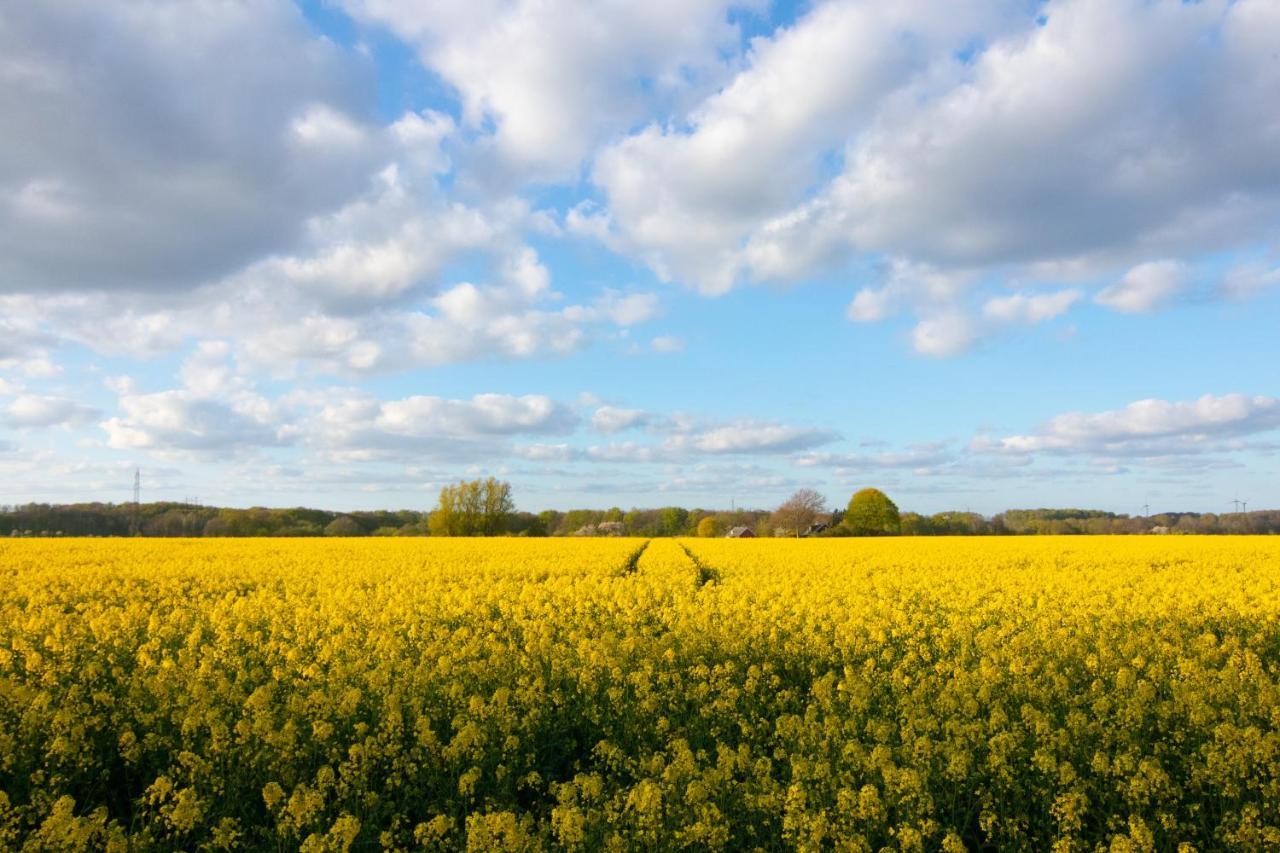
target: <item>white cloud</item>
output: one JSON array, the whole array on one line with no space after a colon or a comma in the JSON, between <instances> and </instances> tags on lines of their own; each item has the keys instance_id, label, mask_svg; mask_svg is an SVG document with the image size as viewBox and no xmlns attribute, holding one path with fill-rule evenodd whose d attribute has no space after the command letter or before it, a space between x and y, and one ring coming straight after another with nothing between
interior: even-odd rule
<instances>
[{"instance_id":1,"label":"white cloud","mask_svg":"<svg viewBox=\"0 0 1280 853\"><path fill-rule=\"evenodd\" d=\"M844 172L815 197L760 229L770 253L788 257L821 257L842 250L887 252L942 266L965 267L1140 255L1242 243L1254 238L1280 204L1280 163L1274 128L1256 120L1257 103L1270 101L1277 73L1260 36L1280 33L1280 18L1267 2L1185 4L1064 0L1044 7L1045 23L993 40L970 67L957 63L879 113L867 131L849 143Z\"/></svg>"},{"instance_id":2,"label":"white cloud","mask_svg":"<svg viewBox=\"0 0 1280 853\"><path fill-rule=\"evenodd\" d=\"M759 278L793 278L802 248L792 244L784 251L759 242L744 249L744 242L765 221L800 200L807 187L820 175L822 154L865 125L875 113L879 98L908 80L930 61L934 51L958 45L982 16L980 4L956 3L943 16L927 3L890 3L836 2L819 5L793 26L753 41L744 69L727 85L693 110L684 122L649 127L603 150L596 159L592 178L608 194L609 218L619 245L627 246L665 278L682 281L710 294L727 291L749 266ZM603 221L593 218L590 230L600 231Z\"/></svg>"},{"instance_id":3,"label":"white cloud","mask_svg":"<svg viewBox=\"0 0 1280 853\"><path fill-rule=\"evenodd\" d=\"M201 341L178 370L184 387L152 393L140 393L131 377L109 377L105 384L118 394L118 414L101 422L109 448L147 450L159 455L216 458L224 454L244 454L271 447L292 445L297 433L288 408L257 393L249 379L237 373L231 366L231 348L225 341Z\"/></svg>"},{"instance_id":4,"label":"white cloud","mask_svg":"<svg viewBox=\"0 0 1280 853\"><path fill-rule=\"evenodd\" d=\"M1185 288L1188 282L1188 272L1184 264L1176 261L1164 260L1143 263L1130 269L1119 281L1099 292L1095 298L1097 303L1114 310L1126 313L1147 313L1165 306Z\"/></svg>"},{"instance_id":5,"label":"white cloud","mask_svg":"<svg viewBox=\"0 0 1280 853\"><path fill-rule=\"evenodd\" d=\"M1254 435L1280 428L1280 398L1234 394L1216 396L1207 394L1192 401L1139 400L1120 409L1095 413L1073 412L1054 417L1035 433L974 440L973 449L980 451L1025 454L1040 452L1148 456L1217 448L1222 440Z\"/></svg>"},{"instance_id":6,"label":"white cloud","mask_svg":"<svg viewBox=\"0 0 1280 853\"><path fill-rule=\"evenodd\" d=\"M1251 298L1280 285L1280 266L1274 267L1266 264L1254 262L1238 265L1228 270L1219 286L1218 291L1221 295L1231 299L1241 300Z\"/></svg>"},{"instance_id":7,"label":"white cloud","mask_svg":"<svg viewBox=\"0 0 1280 853\"><path fill-rule=\"evenodd\" d=\"M714 495L716 501L723 501L725 495L750 495L754 498L766 495L779 497L800 485L795 479L756 465L701 464L679 469L662 480L657 487L658 492L705 493Z\"/></svg>"},{"instance_id":8,"label":"white cloud","mask_svg":"<svg viewBox=\"0 0 1280 853\"><path fill-rule=\"evenodd\" d=\"M739 75L681 118L651 125L600 151L592 175L606 195L607 208L584 202L566 216L566 227L644 261L661 276L716 294L751 278L794 281L860 256L888 256L896 266L962 282L1002 277L1017 288L1112 274L1129 266L1140 279L1150 259L1251 245L1280 211L1280 139L1273 125L1256 120L1258 104L1273 102L1278 76L1267 45L1280 38L1280 16L1266 0L1188 4L1067 0L1045 4L1037 22L1026 8L961 4L938 16L934 6L849 2L820 3L793 26L754 41ZM851 320L874 323L906 309L920 320L913 342L922 353L953 354L998 326L1037 323L1066 311L1072 296L988 294L989 313L966 334L953 294L940 304L925 291L892 283L860 290L848 310ZM1165 273L1160 281L1132 281L1098 298L1119 310L1150 311L1181 285ZM1256 271L1236 276L1226 292L1243 293L1266 285L1267 273Z\"/></svg>"},{"instance_id":9,"label":"white cloud","mask_svg":"<svg viewBox=\"0 0 1280 853\"><path fill-rule=\"evenodd\" d=\"M193 353L182 365L180 375L185 387L197 397L211 397L224 395L243 387L245 381L236 375L228 360L231 352L229 344L224 341L209 340L199 343ZM131 394L132 384L126 377L124 382L112 382L110 387L123 395Z\"/></svg>"},{"instance_id":10,"label":"white cloud","mask_svg":"<svg viewBox=\"0 0 1280 853\"><path fill-rule=\"evenodd\" d=\"M907 469L934 469L957 461L957 454L944 443L926 443L914 445L902 451L887 450L882 452L855 454L820 452L804 453L794 459L796 464L805 467L831 468L843 471L878 470Z\"/></svg>"},{"instance_id":11,"label":"white cloud","mask_svg":"<svg viewBox=\"0 0 1280 853\"><path fill-rule=\"evenodd\" d=\"M880 322L906 310L918 316L910 335L912 347L918 354L939 358L952 357L968 351L981 339L1014 325L1035 325L1065 314L1081 297L1080 291L1072 289L1041 293L1019 293L988 297L976 315L967 305L966 299L975 286L972 273L945 270L896 258L890 262L882 286L861 288L848 308L845 316L856 322Z\"/></svg>"},{"instance_id":12,"label":"white cloud","mask_svg":"<svg viewBox=\"0 0 1280 853\"><path fill-rule=\"evenodd\" d=\"M607 318L616 325L626 327L640 324L656 317L660 312L660 302L656 293L641 293L623 294L613 290L606 289L595 303L595 310Z\"/></svg>"},{"instance_id":13,"label":"white cloud","mask_svg":"<svg viewBox=\"0 0 1280 853\"><path fill-rule=\"evenodd\" d=\"M649 416L645 411L637 409L629 409L610 406L601 406L592 414L591 425L595 431L605 434L611 434L643 425L648 422Z\"/></svg>"},{"instance_id":14,"label":"white cloud","mask_svg":"<svg viewBox=\"0 0 1280 853\"><path fill-rule=\"evenodd\" d=\"M124 396L136 393L137 389L136 382L131 376L125 375L119 375L117 376L108 376L103 381L103 385L118 396Z\"/></svg>"},{"instance_id":15,"label":"white cloud","mask_svg":"<svg viewBox=\"0 0 1280 853\"><path fill-rule=\"evenodd\" d=\"M1063 314L1082 297L1081 291L1073 289L1068 289L1051 293L1029 294L1019 293L1008 296L989 299L983 306L983 316L990 321L1001 324L1010 324L1033 325L1053 319Z\"/></svg>"},{"instance_id":16,"label":"white cloud","mask_svg":"<svg viewBox=\"0 0 1280 853\"><path fill-rule=\"evenodd\" d=\"M630 442L615 442L607 445L591 446L586 451L586 458L596 462L639 464L650 464L673 461L678 456L670 451L661 447Z\"/></svg>"},{"instance_id":17,"label":"white cloud","mask_svg":"<svg viewBox=\"0 0 1280 853\"><path fill-rule=\"evenodd\" d=\"M405 435L450 435L455 436L533 434L560 434L571 432L579 420L571 409L543 395L527 395L519 397L499 394L480 394L468 401L426 396L418 396L381 403L373 424L388 432Z\"/></svg>"},{"instance_id":18,"label":"white cloud","mask_svg":"<svg viewBox=\"0 0 1280 853\"><path fill-rule=\"evenodd\" d=\"M39 355L19 363L19 369L26 377L36 379L47 379L61 375L63 371L62 367L44 355Z\"/></svg>"},{"instance_id":19,"label":"white cloud","mask_svg":"<svg viewBox=\"0 0 1280 853\"><path fill-rule=\"evenodd\" d=\"M650 344L650 348L653 352L667 354L677 353L682 352L685 348L685 344L683 340L677 336L669 335L659 335L651 339Z\"/></svg>"},{"instance_id":20,"label":"white cloud","mask_svg":"<svg viewBox=\"0 0 1280 853\"><path fill-rule=\"evenodd\" d=\"M53 0L6 11L0 35L0 111L7 131L0 137L0 289L30 291L54 289L179 290L228 274L263 255L294 243L305 219L344 202L362 189L378 160L376 136L366 129L359 99L371 69L327 40L315 37L295 6L261 0L240 3L158 4Z\"/></svg>"},{"instance_id":21,"label":"white cloud","mask_svg":"<svg viewBox=\"0 0 1280 853\"><path fill-rule=\"evenodd\" d=\"M5 496L13 500L46 500L71 502L92 499L114 502L123 502L129 499L136 463L127 460L103 461L76 454L61 454L48 451L30 449L0 457L0 488ZM150 465L143 469L143 500L157 494L172 494L183 481L181 472L169 467Z\"/></svg>"},{"instance_id":22,"label":"white cloud","mask_svg":"<svg viewBox=\"0 0 1280 853\"><path fill-rule=\"evenodd\" d=\"M543 395L480 394L468 400L423 396L384 401L358 391L335 389L313 398L300 397L290 402L308 414L299 421L304 441L331 460L354 461L406 458L424 458L454 462L494 462L515 452L507 440L522 435L568 435L576 429L579 419L572 409Z\"/></svg>"},{"instance_id":23,"label":"white cloud","mask_svg":"<svg viewBox=\"0 0 1280 853\"><path fill-rule=\"evenodd\" d=\"M700 430L692 434L673 436L664 443L670 449L689 449L707 453L786 453L805 449L835 441L839 436L833 431L745 419Z\"/></svg>"},{"instance_id":24,"label":"white cloud","mask_svg":"<svg viewBox=\"0 0 1280 853\"><path fill-rule=\"evenodd\" d=\"M973 274L966 271L945 270L899 257L889 261L884 272L884 280L880 286L860 288L847 310L847 317L854 322L879 322L905 310L930 314L959 311L962 298L973 284Z\"/></svg>"},{"instance_id":25,"label":"white cloud","mask_svg":"<svg viewBox=\"0 0 1280 853\"><path fill-rule=\"evenodd\" d=\"M916 323L911 334L912 346L917 353L928 356L942 358L954 356L968 350L978 338L979 332L971 318L960 311L952 311L923 319Z\"/></svg>"},{"instance_id":26,"label":"white cloud","mask_svg":"<svg viewBox=\"0 0 1280 853\"><path fill-rule=\"evenodd\" d=\"M38 324L14 302L13 297L0 296L0 369L13 369L22 370L29 365L39 363L46 360L47 349L54 341L53 337L40 329Z\"/></svg>"},{"instance_id":27,"label":"white cloud","mask_svg":"<svg viewBox=\"0 0 1280 853\"><path fill-rule=\"evenodd\" d=\"M539 0L448 0L425 5L394 0L345 0L344 6L361 20L383 25L416 48L423 63L454 86L461 96L464 124L483 133L481 147L490 149L501 165L547 179L570 176L598 140L641 119L651 102L683 93L691 79L714 70L719 63L718 51L737 42L737 31L725 17L733 3L722 0L666 0L640 5L622 0L605 0L587 5Z\"/></svg>"},{"instance_id":28,"label":"white cloud","mask_svg":"<svg viewBox=\"0 0 1280 853\"><path fill-rule=\"evenodd\" d=\"M199 455L215 457L227 453L249 451L291 443L292 437L288 425L279 421L278 415L266 401L252 396L231 401L203 398L188 390L171 390L155 393L126 395L119 398L120 414L102 422L109 448L153 451L161 455Z\"/></svg>"},{"instance_id":29,"label":"white cloud","mask_svg":"<svg viewBox=\"0 0 1280 853\"><path fill-rule=\"evenodd\" d=\"M90 423L101 414L99 410L68 398L21 393L0 411L0 422L8 427L19 429L44 428L56 426L79 427Z\"/></svg>"},{"instance_id":30,"label":"white cloud","mask_svg":"<svg viewBox=\"0 0 1280 853\"><path fill-rule=\"evenodd\" d=\"M872 288L864 287L858 291L847 309L847 317L851 320L857 322L879 322L890 316L893 312L893 294L886 288Z\"/></svg>"},{"instance_id":31,"label":"white cloud","mask_svg":"<svg viewBox=\"0 0 1280 853\"><path fill-rule=\"evenodd\" d=\"M577 458L577 451L566 443L552 444L538 443L540 444L518 445L512 448L512 452L516 457L535 462L567 462Z\"/></svg>"}]
</instances>

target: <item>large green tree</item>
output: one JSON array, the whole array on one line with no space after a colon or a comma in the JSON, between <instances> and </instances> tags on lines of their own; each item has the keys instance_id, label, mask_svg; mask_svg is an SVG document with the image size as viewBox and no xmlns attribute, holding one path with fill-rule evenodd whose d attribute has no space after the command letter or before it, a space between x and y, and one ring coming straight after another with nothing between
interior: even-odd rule
<instances>
[{"instance_id":1,"label":"large green tree","mask_svg":"<svg viewBox=\"0 0 1280 853\"><path fill-rule=\"evenodd\" d=\"M463 481L442 488L437 505L430 515L429 528L432 535L443 536L493 536L505 532L514 508L510 483L491 478Z\"/></svg>"},{"instance_id":2,"label":"large green tree","mask_svg":"<svg viewBox=\"0 0 1280 853\"><path fill-rule=\"evenodd\" d=\"M717 537L723 534L723 527L719 521L715 516L708 515L699 520L696 530L697 536L707 538Z\"/></svg>"},{"instance_id":3,"label":"large green tree","mask_svg":"<svg viewBox=\"0 0 1280 853\"><path fill-rule=\"evenodd\" d=\"M896 535L900 533L901 525L899 511L895 503L883 492L874 488L865 488L852 495L842 522L843 526L853 535L864 536L887 535Z\"/></svg>"}]
</instances>

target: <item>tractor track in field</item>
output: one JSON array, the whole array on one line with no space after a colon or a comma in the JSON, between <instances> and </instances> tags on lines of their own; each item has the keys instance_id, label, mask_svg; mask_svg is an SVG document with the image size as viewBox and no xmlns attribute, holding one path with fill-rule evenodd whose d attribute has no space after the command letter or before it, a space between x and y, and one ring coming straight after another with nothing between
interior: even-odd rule
<instances>
[{"instance_id":1,"label":"tractor track in field","mask_svg":"<svg viewBox=\"0 0 1280 853\"><path fill-rule=\"evenodd\" d=\"M650 544L651 540L646 539L635 552L630 555L619 572L619 576L628 576L636 573L638 569L638 564L643 554Z\"/></svg>"},{"instance_id":2,"label":"tractor track in field","mask_svg":"<svg viewBox=\"0 0 1280 853\"><path fill-rule=\"evenodd\" d=\"M687 545L680 543L680 546L693 564L697 571L697 585L700 589L708 584L717 584L721 579L721 574L719 570L706 564L697 556L692 551Z\"/></svg>"}]
</instances>

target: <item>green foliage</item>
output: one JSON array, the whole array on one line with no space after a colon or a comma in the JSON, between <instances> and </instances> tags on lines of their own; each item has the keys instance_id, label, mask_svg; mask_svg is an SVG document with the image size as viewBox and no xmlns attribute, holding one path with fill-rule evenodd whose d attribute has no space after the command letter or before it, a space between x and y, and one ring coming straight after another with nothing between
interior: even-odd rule
<instances>
[{"instance_id":1,"label":"green foliage","mask_svg":"<svg viewBox=\"0 0 1280 853\"><path fill-rule=\"evenodd\" d=\"M678 536L686 532L689 515L688 510L680 507L665 507L659 511L662 535L669 536Z\"/></svg>"},{"instance_id":2,"label":"green foliage","mask_svg":"<svg viewBox=\"0 0 1280 853\"><path fill-rule=\"evenodd\" d=\"M705 538L717 537L723 534L723 529L717 518L713 516L704 516L698 523L696 532L697 536Z\"/></svg>"},{"instance_id":3,"label":"green foliage","mask_svg":"<svg viewBox=\"0 0 1280 853\"><path fill-rule=\"evenodd\" d=\"M900 534L906 536L917 536L930 535L933 531L929 518L914 512L901 513L900 520Z\"/></svg>"},{"instance_id":4,"label":"green foliage","mask_svg":"<svg viewBox=\"0 0 1280 853\"><path fill-rule=\"evenodd\" d=\"M343 537L364 536L367 532L355 519L348 515L343 515L335 519L324 528L325 536Z\"/></svg>"},{"instance_id":5,"label":"green foliage","mask_svg":"<svg viewBox=\"0 0 1280 853\"><path fill-rule=\"evenodd\" d=\"M491 478L463 481L441 488L437 506L430 515L428 526L433 536L493 536L505 532L514 508L510 484Z\"/></svg>"},{"instance_id":6,"label":"green foliage","mask_svg":"<svg viewBox=\"0 0 1280 853\"><path fill-rule=\"evenodd\" d=\"M901 523L897 505L881 491L874 488L864 488L852 496L842 522L843 526L854 536L896 535L900 533Z\"/></svg>"},{"instance_id":7,"label":"green foliage","mask_svg":"<svg viewBox=\"0 0 1280 853\"><path fill-rule=\"evenodd\" d=\"M325 527L343 514L353 519L366 531L393 531L402 536L424 536L430 534L427 513L408 510L354 511L347 513L311 508L223 508L176 502L156 502L137 505L96 503L57 505L33 503L0 507L0 537L51 536L242 537L304 537L324 535ZM1147 534L1157 527L1184 534L1280 534L1280 509L1230 513L1163 512L1147 516L1131 516L1085 509L1059 508L1055 509L1011 509L989 518L969 511L945 511L926 516L915 513L903 513L901 535L1000 535ZM550 509L537 514L538 524L513 516L503 532L518 535L570 535L585 527L621 520L627 535L646 537L693 535L702 516L714 515L725 529L740 525L752 527L758 536L770 536L778 526L789 530L793 522L781 523L760 510L725 512L698 510L688 513L679 508L621 510L615 506L608 510L580 509L565 513ZM837 509L824 536L855 535L842 521L843 512Z\"/></svg>"}]
</instances>

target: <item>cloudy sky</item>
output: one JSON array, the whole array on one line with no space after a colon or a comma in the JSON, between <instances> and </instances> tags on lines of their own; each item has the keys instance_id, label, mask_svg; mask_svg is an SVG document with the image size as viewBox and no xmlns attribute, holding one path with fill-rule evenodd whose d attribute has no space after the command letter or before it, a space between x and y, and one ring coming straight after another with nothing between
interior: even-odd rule
<instances>
[{"instance_id":1,"label":"cloudy sky","mask_svg":"<svg viewBox=\"0 0 1280 853\"><path fill-rule=\"evenodd\" d=\"M135 465L143 470L144 499L343 508L427 507L444 481L488 473L511 480L522 508L623 505L769 506L804 485L842 502L853 488L874 483L914 510L1050 505L1227 511L1237 495L1257 507L1280 505L1280 10L1275 0L1019 0L769 3L764 0L434 0L46 0L0 6L0 502L129 499Z\"/></svg>"}]
</instances>

